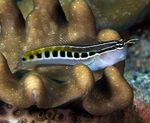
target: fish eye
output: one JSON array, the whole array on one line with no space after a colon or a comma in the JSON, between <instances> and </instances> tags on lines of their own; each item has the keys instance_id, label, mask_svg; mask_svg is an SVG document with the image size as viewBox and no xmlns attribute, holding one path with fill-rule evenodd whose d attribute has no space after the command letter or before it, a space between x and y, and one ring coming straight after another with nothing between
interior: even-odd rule
<instances>
[{"instance_id":1,"label":"fish eye","mask_svg":"<svg viewBox=\"0 0 150 123\"><path fill-rule=\"evenodd\" d=\"M116 43L116 48L123 48L124 46L124 44L122 43L118 43L117 45Z\"/></svg>"}]
</instances>

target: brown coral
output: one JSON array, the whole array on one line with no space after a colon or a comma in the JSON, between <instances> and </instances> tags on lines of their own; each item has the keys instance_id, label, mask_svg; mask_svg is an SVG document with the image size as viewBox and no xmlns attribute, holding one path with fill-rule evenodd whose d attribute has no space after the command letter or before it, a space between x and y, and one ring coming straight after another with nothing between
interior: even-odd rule
<instances>
[{"instance_id":1,"label":"brown coral","mask_svg":"<svg viewBox=\"0 0 150 123\"><path fill-rule=\"evenodd\" d=\"M0 0L0 18L2 30L1 37L1 42L4 46L1 51L0 58L0 99L4 102L10 104L14 107L25 110L24 108L28 108L29 111L32 106L47 109L57 107L66 107L67 103L78 108L76 109L82 108L91 114L98 115L106 115L109 117L110 113L120 110L122 110L132 104L132 90L125 80L122 75L122 69L123 68L116 66L123 63L119 63L114 67L109 67L102 71L97 72L93 74L85 65L65 66L56 66L48 67L50 66L34 68L31 70L17 70L15 69L17 61L19 60L19 54L21 51L25 51L37 48L51 45L64 44L87 44L96 42L96 32L94 19L92 13L86 3L82 0L75 0L70 6L70 21L68 24L65 20L63 15L59 4L57 0L45 0L44 2L40 0L34 0L35 7L31 14L28 17L25 24L21 14L14 1L12 0ZM25 117L30 120L31 115ZM1 109L6 106L1 105ZM99 40L101 37L101 32L99 36ZM57 118L55 119L60 119L58 115ZM6 58L9 62L7 64ZM97 120L92 122L98 122ZM53 114L53 108L52 111Z\"/></svg>"},{"instance_id":2,"label":"brown coral","mask_svg":"<svg viewBox=\"0 0 150 123\"><path fill-rule=\"evenodd\" d=\"M111 0L85 0L89 3L88 4L92 10L93 13L95 17L96 23L98 28L111 28L119 30L127 29L128 28L132 25L142 20L143 17L148 13L150 5L150 1L148 0ZM68 17L69 6L72 1L75 1L73 0L60 0L60 2L62 6L66 16Z\"/></svg>"}]
</instances>

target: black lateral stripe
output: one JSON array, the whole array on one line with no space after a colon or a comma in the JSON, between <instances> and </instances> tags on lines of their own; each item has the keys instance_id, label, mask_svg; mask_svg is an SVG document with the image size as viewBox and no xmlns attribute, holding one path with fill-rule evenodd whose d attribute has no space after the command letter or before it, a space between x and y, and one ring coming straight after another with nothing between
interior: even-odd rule
<instances>
[{"instance_id":1,"label":"black lateral stripe","mask_svg":"<svg viewBox=\"0 0 150 123\"><path fill-rule=\"evenodd\" d=\"M116 46L117 42L118 41L112 41L114 42L110 41L112 42L106 42L95 45L83 46L74 46L70 47L73 53L74 52L82 52L80 53L85 52L99 52L104 49L109 49L111 47Z\"/></svg>"},{"instance_id":2,"label":"black lateral stripe","mask_svg":"<svg viewBox=\"0 0 150 123\"><path fill-rule=\"evenodd\" d=\"M101 54L102 53L113 50L117 49L116 48L115 46L111 46L111 47L104 48L98 51L97 53Z\"/></svg>"},{"instance_id":3,"label":"black lateral stripe","mask_svg":"<svg viewBox=\"0 0 150 123\"><path fill-rule=\"evenodd\" d=\"M52 46L44 48L41 48L34 51L35 52L35 56L40 59L40 58L44 57L42 55L43 53L46 57L50 57L50 54L47 52L46 51L52 52L52 55L55 57L59 56L58 55L58 51L60 51L60 56L63 57L67 57L65 56L72 57L73 57L73 52L77 54L74 55L78 58L79 52L80 54L88 52L90 56L92 56L96 53L101 53L107 51L112 50L117 48L117 46L120 47L120 45L115 45L120 43L118 43L118 40L112 40L114 41L110 41L96 44L91 45L75 46L68 45L56 46ZM34 57L30 52L32 51L30 51L28 56L28 52L26 55L25 53L25 59L26 57L27 56L31 59L35 58ZM86 57L85 54L83 54L83 57ZM53 49L52 51L50 50ZM66 53L68 54L65 54Z\"/></svg>"}]
</instances>

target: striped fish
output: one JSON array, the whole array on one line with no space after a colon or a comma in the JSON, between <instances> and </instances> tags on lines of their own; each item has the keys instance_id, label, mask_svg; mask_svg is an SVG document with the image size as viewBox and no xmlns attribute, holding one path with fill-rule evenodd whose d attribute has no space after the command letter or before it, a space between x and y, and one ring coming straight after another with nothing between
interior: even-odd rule
<instances>
[{"instance_id":1,"label":"striped fish","mask_svg":"<svg viewBox=\"0 0 150 123\"><path fill-rule=\"evenodd\" d=\"M133 39L126 41L122 40L114 40L97 44L92 45L80 46L73 46L67 45L57 46L53 46L41 48L25 52L22 56L21 60L19 62L19 68L22 67L31 67L45 65L67 65L84 64L88 66L92 71L95 71L103 69L108 66L110 66L116 64L116 63L126 59L127 53L127 44L131 43L138 39Z\"/></svg>"}]
</instances>

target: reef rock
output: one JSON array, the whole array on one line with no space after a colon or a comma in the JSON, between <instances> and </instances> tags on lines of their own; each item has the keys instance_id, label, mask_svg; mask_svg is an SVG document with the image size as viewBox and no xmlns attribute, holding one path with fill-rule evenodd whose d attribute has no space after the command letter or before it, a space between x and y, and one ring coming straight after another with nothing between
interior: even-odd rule
<instances>
[{"instance_id":1,"label":"reef rock","mask_svg":"<svg viewBox=\"0 0 150 123\"><path fill-rule=\"evenodd\" d=\"M49 121L70 122L70 120L63 120L63 118L70 118L70 114L74 116L71 120L72 121L76 119L82 119L82 122L89 119L94 123L98 122L99 123L109 122L136 123L138 122L137 114L133 105L133 91L123 76L124 61L100 71L94 72L90 71L85 65L65 66L43 66L30 69L18 69L16 68L20 53L37 48L53 45L74 44L82 45L89 44L98 43L98 40L106 39L102 41L114 39L119 39L120 37L118 33L110 29L100 32L97 36L96 32L95 21L92 12L84 0L76 0L70 4L69 18L69 22L66 21L63 14L58 0L34 0L34 10L30 13L25 21L15 1L11 0L0 0L0 9L1 33L0 42L3 47L0 54L0 102L1 100L0 109L0 118L1 122L6 121L12 122L16 121L23 122L41 122L36 119ZM76 115L80 112L83 114L89 114L86 116ZM111 38L107 35L111 34ZM104 39L103 35L107 36ZM42 114L47 114L46 116Z\"/></svg>"},{"instance_id":2,"label":"reef rock","mask_svg":"<svg viewBox=\"0 0 150 123\"><path fill-rule=\"evenodd\" d=\"M150 1L148 0L111 0L86 0L89 5L91 8L94 15L96 19L97 28L101 28L99 29L106 28L111 28L115 29L120 30L126 29L135 23L140 21L147 12L149 8ZM66 15L68 17L69 6L72 0L60 0L61 5L62 5Z\"/></svg>"}]
</instances>

